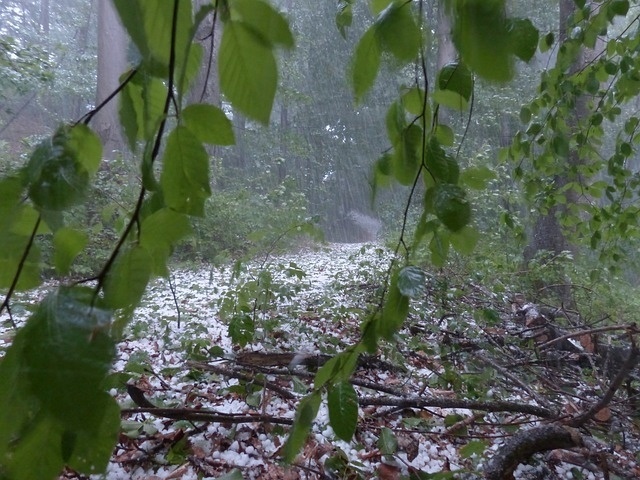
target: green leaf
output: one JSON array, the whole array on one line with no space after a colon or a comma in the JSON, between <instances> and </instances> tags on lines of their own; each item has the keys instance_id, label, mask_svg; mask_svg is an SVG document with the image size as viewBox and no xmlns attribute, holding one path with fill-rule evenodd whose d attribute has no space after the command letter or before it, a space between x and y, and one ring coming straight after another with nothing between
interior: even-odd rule
<instances>
[{"instance_id":1,"label":"green leaf","mask_svg":"<svg viewBox=\"0 0 640 480\"><path fill-rule=\"evenodd\" d=\"M553 32L550 32L540 39L539 44L539 48L541 53L544 53L548 51L554 43L555 39Z\"/></svg>"},{"instance_id":2,"label":"green leaf","mask_svg":"<svg viewBox=\"0 0 640 480\"><path fill-rule=\"evenodd\" d=\"M382 317L379 311L368 316L361 325L361 337L359 345L366 352L372 354L376 353L378 350L378 342L380 337L379 332Z\"/></svg>"},{"instance_id":3,"label":"green leaf","mask_svg":"<svg viewBox=\"0 0 640 480\"><path fill-rule=\"evenodd\" d=\"M244 477L239 469L233 469L233 470L219 477L216 477L216 480L244 480Z\"/></svg>"},{"instance_id":4,"label":"green leaf","mask_svg":"<svg viewBox=\"0 0 640 480\"><path fill-rule=\"evenodd\" d=\"M269 121L277 84L277 68L273 53L269 45L265 44L257 34L243 23L235 22L227 22L224 28L218 56L219 67L220 87L233 106L248 116L265 124Z\"/></svg>"},{"instance_id":5,"label":"green leaf","mask_svg":"<svg viewBox=\"0 0 640 480\"><path fill-rule=\"evenodd\" d=\"M622 16L626 16L629 10L629 4L628 0L614 0L608 3L608 11L615 15Z\"/></svg>"},{"instance_id":6,"label":"green leaf","mask_svg":"<svg viewBox=\"0 0 640 480\"><path fill-rule=\"evenodd\" d=\"M255 332L255 325L253 319L249 314L241 313L233 316L229 322L228 331L229 336L234 344L243 347L254 340Z\"/></svg>"},{"instance_id":7,"label":"green leaf","mask_svg":"<svg viewBox=\"0 0 640 480\"><path fill-rule=\"evenodd\" d=\"M321 395L319 391L315 391L303 399L300 403L297 409L294 422L289 435L283 449L284 462L291 463L304 445L311 429L312 423L316 416L321 402Z\"/></svg>"},{"instance_id":8,"label":"green leaf","mask_svg":"<svg viewBox=\"0 0 640 480\"><path fill-rule=\"evenodd\" d=\"M158 128L161 122L164 118L164 111L167 94L167 87L164 81L158 78L146 76L142 85L142 99L143 101L141 115L142 139L146 141L154 140Z\"/></svg>"},{"instance_id":9,"label":"green leaf","mask_svg":"<svg viewBox=\"0 0 640 480\"><path fill-rule=\"evenodd\" d=\"M65 275L69 272L70 267L73 261L76 257L84 248L88 241L87 234L67 227L64 227L56 231L53 238L54 254L54 265L56 269L60 274Z\"/></svg>"},{"instance_id":10,"label":"green leaf","mask_svg":"<svg viewBox=\"0 0 640 480\"><path fill-rule=\"evenodd\" d=\"M0 363L0 384L4 388L0 388L0 465L4 465L8 462L6 457L9 450L28 416L33 414L33 402L29 395L22 368L22 351L27 340L21 329L16 335Z\"/></svg>"},{"instance_id":11,"label":"green leaf","mask_svg":"<svg viewBox=\"0 0 640 480\"><path fill-rule=\"evenodd\" d=\"M168 208L162 208L145 218L141 226L140 241L140 245L148 251L154 263L153 274L165 276L168 274L166 266L166 262L171 252L172 247L179 241L191 232L191 225L186 215L177 212Z\"/></svg>"},{"instance_id":12,"label":"green leaf","mask_svg":"<svg viewBox=\"0 0 640 480\"><path fill-rule=\"evenodd\" d=\"M89 127L83 124L78 124L69 129L69 137L67 141L67 146L74 154L78 161L90 175L95 174L99 167L102 157L102 144L96 133L92 131Z\"/></svg>"},{"instance_id":13,"label":"green leaf","mask_svg":"<svg viewBox=\"0 0 640 480\"><path fill-rule=\"evenodd\" d=\"M402 295L413 298L418 298L425 292L426 278L425 272L421 268L414 266L406 266L401 269L398 275L398 289Z\"/></svg>"},{"instance_id":14,"label":"green leaf","mask_svg":"<svg viewBox=\"0 0 640 480\"><path fill-rule=\"evenodd\" d=\"M155 142L150 141L145 144L145 148L142 157L141 168L140 166L142 177L142 184L144 188L150 192L155 192L156 194L151 198L159 198L162 194L160 185L155 176L153 153ZM164 204L163 199L162 202Z\"/></svg>"},{"instance_id":15,"label":"green leaf","mask_svg":"<svg viewBox=\"0 0 640 480\"><path fill-rule=\"evenodd\" d=\"M399 274L396 274L392 277L386 299L382 309L382 313L378 325L378 333L383 337L390 340L396 332L401 328L409 313L409 297L403 295L398 285L399 278Z\"/></svg>"},{"instance_id":16,"label":"green leaf","mask_svg":"<svg viewBox=\"0 0 640 480\"><path fill-rule=\"evenodd\" d=\"M171 52L172 31L174 23L174 15L173 2L170 7L165 2L144 0L113 0L116 8L124 26L137 47L144 61L154 68L156 73L163 76L167 76ZM193 23L191 2L181 2L178 5L175 27L176 36L174 52L177 72L182 72L186 63L193 31Z\"/></svg>"},{"instance_id":17,"label":"green leaf","mask_svg":"<svg viewBox=\"0 0 640 480\"><path fill-rule=\"evenodd\" d=\"M511 44L514 54L520 59L527 62L534 56L538 45L539 37L539 33L532 23L529 19L511 19L508 25Z\"/></svg>"},{"instance_id":18,"label":"green leaf","mask_svg":"<svg viewBox=\"0 0 640 480\"><path fill-rule=\"evenodd\" d=\"M23 350L25 369L30 390L47 412L59 419L67 429L78 431L85 429L94 432L101 429L104 413L98 406L104 394L100 386L109 370L115 351L115 344L108 334L112 313L98 304L93 304L94 292L88 288L61 288L47 297L40 305L25 327L28 341Z\"/></svg>"},{"instance_id":19,"label":"green leaf","mask_svg":"<svg viewBox=\"0 0 640 480\"><path fill-rule=\"evenodd\" d=\"M263 41L273 45L280 45L287 48L292 48L294 45L294 39L289 27L287 20L268 3L261 0L232 0L230 4L233 12L231 17L236 21L240 20L249 28L255 32Z\"/></svg>"},{"instance_id":20,"label":"green leaf","mask_svg":"<svg viewBox=\"0 0 640 480\"><path fill-rule=\"evenodd\" d=\"M182 60L179 56L180 63L177 63L175 77L174 81L179 95L182 96L187 92L200 71L202 60L204 53L204 49L201 44L192 42L187 44L187 53Z\"/></svg>"},{"instance_id":21,"label":"green leaf","mask_svg":"<svg viewBox=\"0 0 640 480\"><path fill-rule=\"evenodd\" d=\"M60 211L80 202L84 197L88 188L90 175L96 170L99 163L101 152L100 142L96 145L96 136L84 125L71 128L64 126L59 128L51 138L44 141L36 148L31 156L26 168L27 179L29 186L29 197L39 209L46 210ZM86 147L86 152L81 150Z\"/></svg>"},{"instance_id":22,"label":"green leaf","mask_svg":"<svg viewBox=\"0 0 640 480\"><path fill-rule=\"evenodd\" d=\"M381 54L376 37L375 27L371 26L364 34L358 42L352 62L351 71L351 79L356 103L361 103L366 93L372 88L379 71Z\"/></svg>"},{"instance_id":23,"label":"green leaf","mask_svg":"<svg viewBox=\"0 0 640 480\"><path fill-rule=\"evenodd\" d=\"M182 464L187 461L187 457L190 452L189 444L187 436L182 436L176 441L172 443L169 449L166 454L165 458L168 463L174 465L178 465Z\"/></svg>"},{"instance_id":24,"label":"green leaf","mask_svg":"<svg viewBox=\"0 0 640 480\"><path fill-rule=\"evenodd\" d=\"M443 124L438 124L435 129L434 136L437 141L442 145L447 146L453 146L454 142L454 133L452 129L448 126ZM455 162L456 166L457 168L457 162Z\"/></svg>"},{"instance_id":25,"label":"green leaf","mask_svg":"<svg viewBox=\"0 0 640 480\"><path fill-rule=\"evenodd\" d=\"M421 167L421 159L419 155L419 149L422 143L422 129L413 123L401 132L400 142L395 147L394 155L391 158L392 173L398 182L404 185L409 185L413 184Z\"/></svg>"},{"instance_id":26,"label":"green leaf","mask_svg":"<svg viewBox=\"0 0 640 480\"><path fill-rule=\"evenodd\" d=\"M370 0L369 3L369 8L373 15L377 16L395 0Z\"/></svg>"},{"instance_id":27,"label":"green leaf","mask_svg":"<svg viewBox=\"0 0 640 480\"><path fill-rule=\"evenodd\" d=\"M7 468L10 479L15 480L50 479L57 476L65 464L59 452L62 436L60 425L51 417L40 417L34 426L23 435L8 461L3 463ZM33 460L38 457L38 461Z\"/></svg>"},{"instance_id":28,"label":"green leaf","mask_svg":"<svg viewBox=\"0 0 640 480\"><path fill-rule=\"evenodd\" d=\"M375 164L375 168L376 174L383 176L390 176L392 173L391 169L392 157L389 153L385 153L377 160Z\"/></svg>"},{"instance_id":29,"label":"green leaf","mask_svg":"<svg viewBox=\"0 0 640 480\"><path fill-rule=\"evenodd\" d=\"M167 92L166 84L159 78L150 76L148 72L142 69L129 81L120 94L120 103L119 116L122 127L131 149L135 152L137 140L151 141L161 121L164 117L164 111Z\"/></svg>"},{"instance_id":30,"label":"green leaf","mask_svg":"<svg viewBox=\"0 0 640 480\"><path fill-rule=\"evenodd\" d=\"M143 104L142 103L142 88L134 83L134 81L130 81L122 90L119 96L119 107L118 112L121 126L124 134L128 142L130 149L135 152L136 145L143 122L142 117Z\"/></svg>"},{"instance_id":31,"label":"green leaf","mask_svg":"<svg viewBox=\"0 0 640 480\"><path fill-rule=\"evenodd\" d=\"M150 56L150 51L147 38L145 34L145 29L140 27L144 24L144 18L150 14L154 14L154 10L162 8L160 2L145 2L142 0L112 0L116 8L121 21L127 32L138 49L143 58Z\"/></svg>"},{"instance_id":32,"label":"green leaf","mask_svg":"<svg viewBox=\"0 0 640 480\"><path fill-rule=\"evenodd\" d=\"M221 109L212 105L202 104L191 104L182 111L182 119L186 127L202 142L214 145L234 145L235 139L231 121L227 117Z\"/></svg>"},{"instance_id":33,"label":"green leaf","mask_svg":"<svg viewBox=\"0 0 640 480\"><path fill-rule=\"evenodd\" d=\"M449 156L441 146L439 141L433 136L429 141L427 145L425 164L428 171L437 180L447 183L454 184L458 182L459 174L459 167L457 162L453 157Z\"/></svg>"},{"instance_id":34,"label":"green leaf","mask_svg":"<svg viewBox=\"0 0 640 480\"><path fill-rule=\"evenodd\" d=\"M469 223L471 216L471 207L466 198L466 194L461 188L456 185L448 184L439 184L435 186L434 199L434 205L435 213L439 220L450 230L454 232L458 231Z\"/></svg>"},{"instance_id":35,"label":"green leaf","mask_svg":"<svg viewBox=\"0 0 640 480\"><path fill-rule=\"evenodd\" d=\"M427 215L432 213L425 208L422 214L415 231L414 236L413 245L418 245L428 234L432 234L437 231L437 230L440 225L437 220L426 221Z\"/></svg>"},{"instance_id":36,"label":"green leaf","mask_svg":"<svg viewBox=\"0 0 640 480\"><path fill-rule=\"evenodd\" d=\"M462 172L459 180L470 188L481 190L485 189L490 181L496 178L494 173L488 166L480 166L476 167L469 167Z\"/></svg>"},{"instance_id":37,"label":"green leaf","mask_svg":"<svg viewBox=\"0 0 640 480\"><path fill-rule=\"evenodd\" d=\"M398 102L392 102L385 117L385 120L387 135L392 145L397 146L402 139L403 132L406 127L406 123L404 110L400 106Z\"/></svg>"},{"instance_id":38,"label":"green leaf","mask_svg":"<svg viewBox=\"0 0 640 480\"><path fill-rule=\"evenodd\" d=\"M351 376L356 367L359 354L359 349L350 349L336 355L327 361L317 372L314 379L314 387L317 391L330 381L347 381Z\"/></svg>"},{"instance_id":39,"label":"green leaf","mask_svg":"<svg viewBox=\"0 0 640 480\"><path fill-rule=\"evenodd\" d=\"M435 102L445 107L460 111L467 109L468 103L464 98L457 93L453 91L447 90L437 90L432 93L432 97Z\"/></svg>"},{"instance_id":40,"label":"green leaf","mask_svg":"<svg viewBox=\"0 0 640 480\"><path fill-rule=\"evenodd\" d=\"M377 444L379 450L382 455L393 455L397 452L398 444L397 439L395 435L392 430L387 427L383 427L380 429L380 433Z\"/></svg>"},{"instance_id":41,"label":"green leaf","mask_svg":"<svg viewBox=\"0 0 640 480\"><path fill-rule=\"evenodd\" d=\"M191 226L186 216L168 208L162 208L144 219L141 226L140 239L140 245L152 251L155 245L161 244L173 245L183 238L191 232Z\"/></svg>"},{"instance_id":42,"label":"green leaf","mask_svg":"<svg viewBox=\"0 0 640 480\"><path fill-rule=\"evenodd\" d=\"M431 260L434 266L439 267L443 267L447 259L450 244L449 240L449 236L446 231L439 230L434 232L433 236L429 244L429 250L431 253Z\"/></svg>"},{"instance_id":43,"label":"green leaf","mask_svg":"<svg viewBox=\"0 0 640 480\"><path fill-rule=\"evenodd\" d=\"M46 297L24 327L17 335L4 360L0 365L0 381L12 380L11 388L0 388L0 461L7 467L12 479L54 478L65 464L86 475L104 471L115 446L120 425L119 406L101 388L115 354L115 345L107 333L110 324L111 312L102 308L99 301L95 302L93 290L86 288L62 288ZM20 396L19 408L5 404L15 396ZM10 438L11 443L8 457L6 443Z\"/></svg>"},{"instance_id":44,"label":"green leaf","mask_svg":"<svg viewBox=\"0 0 640 480\"><path fill-rule=\"evenodd\" d=\"M5 289L10 287L19 268L21 260L25 252L29 242L29 236L19 235L4 231L0 231L0 288ZM35 287L41 284L40 273L40 249L34 244L30 250L23 263L20 277L16 286L17 290L27 290Z\"/></svg>"},{"instance_id":45,"label":"green leaf","mask_svg":"<svg viewBox=\"0 0 640 480\"><path fill-rule=\"evenodd\" d=\"M38 220L41 216L39 212L34 209L32 205L28 204L23 204L16 209L13 213L13 222L8 230L11 233L27 237L31 236ZM52 233L45 223L41 221L36 231L36 235ZM44 221L44 214L42 218Z\"/></svg>"},{"instance_id":46,"label":"green leaf","mask_svg":"<svg viewBox=\"0 0 640 480\"><path fill-rule=\"evenodd\" d=\"M334 385L329 389L327 399L328 403L329 417L331 426L338 437L347 442L351 440L356 429L358 417L358 396L352 384L347 381L343 381Z\"/></svg>"},{"instance_id":47,"label":"green leaf","mask_svg":"<svg viewBox=\"0 0 640 480\"><path fill-rule=\"evenodd\" d=\"M153 270L153 259L147 250L141 246L135 246L119 255L111 269L108 273L104 286L104 296L106 304L113 309L123 308L137 305L143 295Z\"/></svg>"},{"instance_id":48,"label":"green leaf","mask_svg":"<svg viewBox=\"0 0 640 480\"><path fill-rule=\"evenodd\" d=\"M421 44L421 34L411 9L411 3L402 1L394 1L379 14L374 24L375 32L381 48L388 51L399 60L405 62L409 62L416 58L420 50Z\"/></svg>"},{"instance_id":49,"label":"green leaf","mask_svg":"<svg viewBox=\"0 0 640 480\"><path fill-rule=\"evenodd\" d=\"M474 83L471 71L463 64L456 62L445 65L438 73L438 90L445 90L457 93L461 97L467 102L472 98Z\"/></svg>"},{"instance_id":50,"label":"green leaf","mask_svg":"<svg viewBox=\"0 0 640 480\"><path fill-rule=\"evenodd\" d=\"M17 213L21 210L22 198L25 187L22 181L19 177L15 176L13 177L7 177L0 179L0 233L10 227Z\"/></svg>"},{"instance_id":51,"label":"green leaf","mask_svg":"<svg viewBox=\"0 0 640 480\"><path fill-rule=\"evenodd\" d=\"M75 441L69 457L67 463L72 469L87 475L105 471L111 458L120 429L120 407L112 397L106 393L99 392L92 404L94 409L100 413L100 417L92 427L74 432Z\"/></svg>"},{"instance_id":52,"label":"green leaf","mask_svg":"<svg viewBox=\"0 0 640 480\"><path fill-rule=\"evenodd\" d=\"M465 458L469 458L475 455L481 457L484 453L488 446L486 441L482 440L472 440L458 450L461 457Z\"/></svg>"},{"instance_id":53,"label":"green leaf","mask_svg":"<svg viewBox=\"0 0 640 480\"><path fill-rule=\"evenodd\" d=\"M481 1L456 1L453 16L453 39L462 58L466 65L481 76L489 80L504 82L510 80L514 73L512 58L511 36L505 16L505 9L504 0L485 0Z\"/></svg>"},{"instance_id":54,"label":"green leaf","mask_svg":"<svg viewBox=\"0 0 640 480\"><path fill-rule=\"evenodd\" d=\"M479 240L480 236L479 232L476 229L466 226L459 230L450 234L449 239L451 244L455 250L464 255L470 255L473 251Z\"/></svg>"},{"instance_id":55,"label":"green leaf","mask_svg":"<svg viewBox=\"0 0 640 480\"><path fill-rule=\"evenodd\" d=\"M568 158L570 151L569 141L565 136L558 134L552 140L551 145L554 152L558 157L564 158Z\"/></svg>"},{"instance_id":56,"label":"green leaf","mask_svg":"<svg viewBox=\"0 0 640 480\"><path fill-rule=\"evenodd\" d=\"M422 471L412 471L410 477L409 475L409 480L453 480L459 477L460 470L454 470L456 471L445 472L429 473Z\"/></svg>"},{"instance_id":57,"label":"green leaf","mask_svg":"<svg viewBox=\"0 0 640 480\"><path fill-rule=\"evenodd\" d=\"M401 101L403 106L406 110L408 112L414 115L421 115L425 109L426 110L425 117L430 117L429 108L428 104L425 101L425 94L424 90L418 87L414 87L403 93Z\"/></svg>"},{"instance_id":58,"label":"green leaf","mask_svg":"<svg viewBox=\"0 0 640 480\"><path fill-rule=\"evenodd\" d=\"M204 203L211 193L209 182L209 158L205 149L192 132L187 127L179 126L168 135L163 161L163 167L160 180L166 205L179 212L199 216L204 216Z\"/></svg>"},{"instance_id":59,"label":"green leaf","mask_svg":"<svg viewBox=\"0 0 640 480\"><path fill-rule=\"evenodd\" d=\"M346 39L346 29L352 25L353 15L352 9L351 0L342 0L338 5L338 11L335 19L336 25L342 37Z\"/></svg>"}]
</instances>

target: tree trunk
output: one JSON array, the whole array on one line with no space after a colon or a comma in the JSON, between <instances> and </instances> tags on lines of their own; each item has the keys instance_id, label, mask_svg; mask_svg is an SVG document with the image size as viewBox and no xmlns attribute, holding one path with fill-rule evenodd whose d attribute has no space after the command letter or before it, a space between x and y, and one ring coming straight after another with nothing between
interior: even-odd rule
<instances>
[{"instance_id":1,"label":"tree trunk","mask_svg":"<svg viewBox=\"0 0 640 480\"><path fill-rule=\"evenodd\" d=\"M126 68L127 35L119 19L111 0L98 0L98 63L96 101L96 105L100 105L119 85L119 78ZM118 118L118 103L113 99L99 111L94 120L94 127L104 143L104 154L106 158L112 158L115 152L121 150L124 144L121 133Z\"/></svg>"},{"instance_id":2,"label":"tree trunk","mask_svg":"<svg viewBox=\"0 0 640 480\"><path fill-rule=\"evenodd\" d=\"M285 101L282 101L280 108L280 118L279 129L281 158L277 164L277 173L279 182L283 181L287 175L286 162L290 156L290 152L288 146L288 141L287 136L290 130L289 114L289 110Z\"/></svg>"},{"instance_id":3,"label":"tree trunk","mask_svg":"<svg viewBox=\"0 0 640 480\"><path fill-rule=\"evenodd\" d=\"M437 30L438 46L437 63L438 69L440 69L447 64L456 60L457 54L451 35L451 21L443 4L438 4L438 21Z\"/></svg>"},{"instance_id":4,"label":"tree trunk","mask_svg":"<svg viewBox=\"0 0 640 480\"><path fill-rule=\"evenodd\" d=\"M450 63L455 62L457 58L457 52L452 39L451 31L452 27L450 18L443 3L438 3L438 12L437 37L438 41L437 60L437 70L436 74L445 66ZM438 111L439 115L439 122L445 124L449 122L451 118L451 111L447 108L440 107Z\"/></svg>"},{"instance_id":5,"label":"tree trunk","mask_svg":"<svg viewBox=\"0 0 640 480\"><path fill-rule=\"evenodd\" d=\"M45 37L48 37L50 30L50 0L41 0L40 17L39 21L41 30Z\"/></svg>"},{"instance_id":6,"label":"tree trunk","mask_svg":"<svg viewBox=\"0 0 640 480\"><path fill-rule=\"evenodd\" d=\"M554 256L566 251L572 251L572 246L568 241L558 219L568 210L566 206L577 201L574 194L567 192L567 205L553 205L547 212L539 214L535 222L529 239L529 243L524 249L524 260L527 265L539 252L546 251ZM569 22L576 8L574 0L560 0L559 9L559 44L566 42L568 38ZM571 308L575 306L572 289L568 282L564 281L551 289L565 307ZM572 132L578 127L578 121L580 117L585 115L585 98L577 98L572 114L566 122ZM565 171L578 165L580 161L577 150L573 148L569 153ZM585 57L582 50L568 72L569 76L583 68ZM566 174L562 174L549 179L557 190L567 184L569 180Z\"/></svg>"}]
</instances>

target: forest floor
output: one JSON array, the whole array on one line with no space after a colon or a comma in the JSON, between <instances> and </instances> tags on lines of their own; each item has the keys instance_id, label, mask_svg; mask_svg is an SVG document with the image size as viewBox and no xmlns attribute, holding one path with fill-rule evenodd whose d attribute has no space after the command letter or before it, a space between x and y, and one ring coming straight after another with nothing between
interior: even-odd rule
<instances>
[{"instance_id":1,"label":"forest floor","mask_svg":"<svg viewBox=\"0 0 640 480\"><path fill-rule=\"evenodd\" d=\"M314 372L306 363L340 351L359 340L361 322L378 304L392 254L379 246L368 244L330 244L325 247L259 260L240 269L207 267L173 270L170 280L154 280L119 344L109 388L123 409L123 429L106 475L95 475L91 479L322 479L481 478L489 458L518 431L533 428L551 420L578 414L601 399L612 381L595 367L586 371L571 358L541 359L510 301L513 292L494 293L470 282L458 284L429 276L423 297L412 301L410 319L395 341L381 345L379 356L365 358L351 379L359 395L359 423L352 442L339 441L331 428L325 403L321 407L306 445L292 466L283 465L279 457L298 403L311 388ZM515 470L518 479L559 479L640 478L640 414L629 411L628 393L620 391L594 418L579 427L580 434L594 441L578 449L555 450L534 456ZM0 349L10 343L10 332L5 323L0 329ZM20 301L12 309L20 322ZM70 470L60 478L80 478Z\"/></svg>"}]
</instances>

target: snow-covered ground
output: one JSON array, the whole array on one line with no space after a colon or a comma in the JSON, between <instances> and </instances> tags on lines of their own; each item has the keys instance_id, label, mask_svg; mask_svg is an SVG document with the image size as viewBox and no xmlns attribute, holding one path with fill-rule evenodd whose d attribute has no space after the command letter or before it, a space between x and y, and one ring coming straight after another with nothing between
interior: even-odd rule
<instances>
[{"instance_id":1,"label":"snow-covered ground","mask_svg":"<svg viewBox=\"0 0 640 480\"><path fill-rule=\"evenodd\" d=\"M379 299L392 255L375 244L331 244L324 247L256 261L239 269L203 266L195 270L184 269L173 271L170 279L155 279L129 325L124 329L109 388L124 410L137 407L126 392L126 384L136 385L156 407L207 410L228 415L263 415L285 420L293 418L298 401L307 393L314 375L303 367L292 368L289 374L281 368L239 368L235 360L248 352L327 354L338 352L358 339L361 323ZM526 423L530 419L512 414L475 415L471 410L382 406L360 407L357 433L351 443L338 440L329 425L327 407L322 404L308 442L293 466L282 465L280 455L289 427L269 422L235 423L232 416L225 422L194 422L157 417L146 412L123 416L123 431L106 474L92 479L207 479L229 474L226 478L269 479L364 478L395 479L418 473L466 471L457 478L478 478L482 463L504 438L503 422ZM412 316L421 329L403 332L402 342L381 349L381 358L389 364L359 368L355 375L359 396L382 396L376 386L408 397L422 395L456 397L452 387L447 388L436 346L430 351L431 330L423 328L425 322L438 323L435 329L445 328L447 320L436 316L435 306L426 301L414 304ZM599 478L596 473L560 461L518 468L517 478ZM253 338L240 348L229 336L229 323L234 321L233 306L240 307L235 314L252 319L256 331L242 333ZM12 313L19 324L29 314L25 305L43 293L37 292L18 299ZM0 348L9 344L13 333L5 321L0 329ZM290 396L262 387L264 380L288 392ZM217 367L212 371L197 366L203 363ZM75 478L74 472L67 472L65 478ZM399 368L385 368L392 363Z\"/></svg>"}]
</instances>

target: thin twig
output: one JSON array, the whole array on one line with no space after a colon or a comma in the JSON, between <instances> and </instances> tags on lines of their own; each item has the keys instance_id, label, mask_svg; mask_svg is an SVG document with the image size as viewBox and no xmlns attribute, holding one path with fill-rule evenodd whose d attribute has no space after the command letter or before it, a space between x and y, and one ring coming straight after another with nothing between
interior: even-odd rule
<instances>
[{"instance_id":1,"label":"thin twig","mask_svg":"<svg viewBox=\"0 0 640 480\"><path fill-rule=\"evenodd\" d=\"M154 415L177 420L199 421L237 424L242 423L267 423L287 425L293 425L293 420L288 418L284 418L258 414L253 415L249 414L245 415L227 414L212 410L204 409L176 408L140 407L136 408L121 409L121 415L132 415L140 413L149 413Z\"/></svg>"},{"instance_id":2,"label":"thin twig","mask_svg":"<svg viewBox=\"0 0 640 480\"><path fill-rule=\"evenodd\" d=\"M605 407L610 404L616 392L627 377L629 373L636 363L640 352L634 342L627 358L620 368L617 374L611 383L608 389L602 397L583 413L567 422L567 425L575 427L581 427Z\"/></svg>"},{"instance_id":3,"label":"thin twig","mask_svg":"<svg viewBox=\"0 0 640 480\"><path fill-rule=\"evenodd\" d=\"M18 264L18 267L8 291L3 302L0 306L0 315L6 307L9 312L9 318L13 328L16 330L17 326L9 310L9 304L12 296L15 291L22 272L26 263L27 257L31 250L41 221L41 216L39 215L36 221L28 242Z\"/></svg>"},{"instance_id":4,"label":"thin twig","mask_svg":"<svg viewBox=\"0 0 640 480\"><path fill-rule=\"evenodd\" d=\"M137 72L137 69L132 69L129 73L123 82L103 101L96 107L87 113L75 123L77 124L81 122L87 125L98 112L103 108L121 92L124 88L133 78Z\"/></svg>"},{"instance_id":5,"label":"thin twig","mask_svg":"<svg viewBox=\"0 0 640 480\"><path fill-rule=\"evenodd\" d=\"M619 325L603 327L585 330L569 333L553 339L538 346L538 350L543 350L555 344L563 341L570 338L575 337L609 331L626 330L633 328L633 324L631 325Z\"/></svg>"},{"instance_id":6,"label":"thin twig","mask_svg":"<svg viewBox=\"0 0 640 480\"><path fill-rule=\"evenodd\" d=\"M173 284L171 275L169 272L168 278L168 282L170 290L171 291L174 302L176 308L177 316L177 327L180 328L181 324L181 313L179 305L177 298L176 291L174 284Z\"/></svg>"},{"instance_id":7,"label":"thin twig","mask_svg":"<svg viewBox=\"0 0 640 480\"><path fill-rule=\"evenodd\" d=\"M187 364L195 368L213 372L227 377L234 378L245 381L259 383L265 388L271 390L286 399L297 399L298 397L289 391L273 383L266 380L266 378L262 380L257 380L254 376L235 370L228 369L221 366L198 362L190 362Z\"/></svg>"},{"instance_id":8,"label":"thin twig","mask_svg":"<svg viewBox=\"0 0 640 480\"><path fill-rule=\"evenodd\" d=\"M174 5L172 22L171 41L169 63L167 94L164 107L162 119L158 128L153 149L151 155L151 163L154 162L159 154L161 143L166 125L168 114L173 97L175 66L175 54L177 27L178 0L174 0ZM140 214L146 193L146 189L143 184L140 190L134 211L118 242L104 266L98 275L91 280L97 280L95 291L94 302L102 288L109 272L134 225L138 224L140 219Z\"/></svg>"},{"instance_id":9,"label":"thin twig","mask_svg":"<svg viewBox=\"0 0 640 480\"><path fill-rule=\"evenodd\" d=\"M498 364L489 358L479 353L475 352L468 352L473 356L491 366L526 392L535 400L542 405L546 405L546 401L540 396L530 388L522 381L510 372L504 367Z\"/></svg>"},{"instance_id":10,"label":"thin twig","mask_svg":"<svg viewBox=\"0 0 640 480\"><path fill-rule=\"evenodd\" d=\"M432 407L443 408L457 408L473 410L482 410L488 412L513 412L526 414L544 418L555 418L557 414L547 408L507 401L497 401L491 402L463 399L458 399L424 396L411 396L400 398L378 397L360 397L359 402L361 406L375 405L384 406L396 406L406 408L428 408Z\"/></svg>"}]
</instances>

